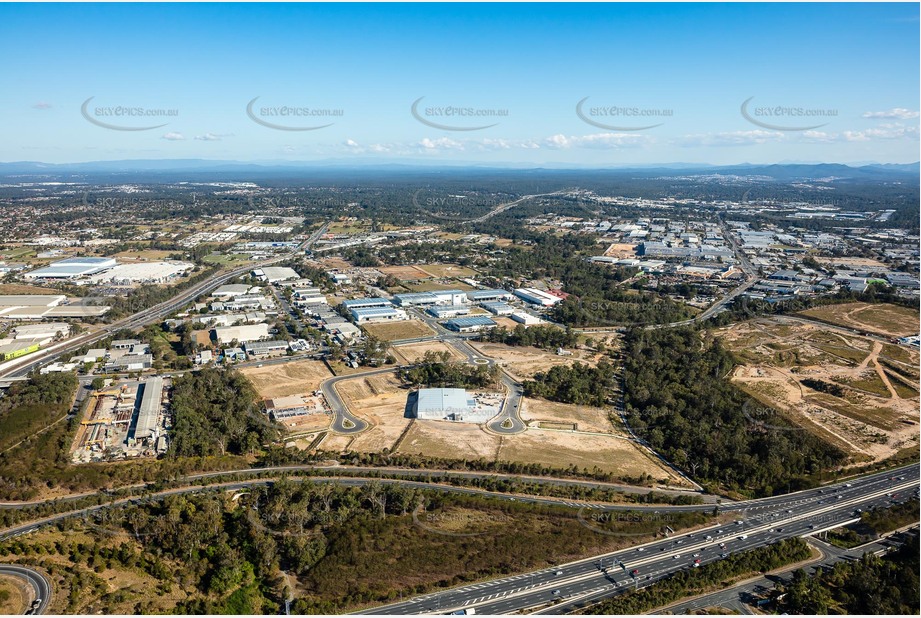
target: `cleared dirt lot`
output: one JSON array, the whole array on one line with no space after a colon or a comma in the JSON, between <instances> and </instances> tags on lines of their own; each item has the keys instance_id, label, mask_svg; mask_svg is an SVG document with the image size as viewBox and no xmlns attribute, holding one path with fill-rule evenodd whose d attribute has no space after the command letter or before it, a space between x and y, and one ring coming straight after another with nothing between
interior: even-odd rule
<instances>
[{"instance_id":1,"label":"cleared dirt lot","mask_svg":"<svg viewBox=\"0 0 921 618\"><path fill-rule=\"evenodd\" d=\"M409 265L411 266L381 266L376 268L383 274L391 275L402 281L411 281L432 278L432 275L418 267Z\"/></svg>"},{"instance_id":2,"label":"cleared dirt lot","mask_svg":"<svg viewBox=\"0 0 921 618\"><path fill-rule=\"evenodd\" d=\"M370 428L356 435L350 445L350 450L362 452L379 452L386 448L390 450L412 419L405 417L405 409L409 390L402 388L395 374L383 374L366 377L358 377L336 383L335 388L350 411L371 424ZM324 441L323 448L328 448Z\"/></svg>"},{"instance_id":3,"label":"cleared dirt lot","mask_svg":"<svg viewBox=\"0 0 921 618\"><path fill-rule=\"evenodd\" d=\"M918 312L913 309L889 304L848 303L837 305L832 305L805 310L801 315L840 325L847 327L890 336L896 336L900 337L918 334L920 328Z\"/></svg>"},{"instance_id":4,"label":"cleared dirt lot","mask_svg":"<svg viewBox=\"0 0 921 618\"><path fill-rule=\"evenodd\" d=\"M499 449L500 437L486 432L481 426L472 424L430 420L428 421L415 421L396 452L408 454L418 454L451 459L473 459L482 458L491 460L495 458Z\"/></svg>"},{"instance_id":5,"label":"cleared dirt lot","mask_svg":"<svg viewBox=\"0 0 921 618\"><path fill-rule=\"evenodd\" d=\"M261 367L246 367L240 370L252 383L261 397L270 398L289 396L311 392L318 389L322 381L333 376L324 363L320 361L308 360L303 360L274 365L268 365Z\"/></svg>"},{"instance_id":6,"label":"cleared dirt lot","mask_svg":"<svg viewBox=\"0 0 921 618\"><path fill-rule=\"evenodd\" d=\"M626 435L620 426L616 428L611 422L607 411L600 408L559 403L540 399L523 398L520 415L523 421L528 424L549 423L568 425L580 431L606 433L621 435Z\"/></svg>"},{"instance_id":7,"label":"cleared dirt lot","mask_svg":"<svg viewBox=\"0 0 921 618\"><path fill-rule=\"evenodd\" d=\"M525 346L508 346L503 344L470 342L470 345L483 355L493 358L514 377L519 380L531 378L536 373L548 370L554 366L561 365L567 365L577 361L593 366L597 361L598 355L589 351L575 350L571 356L560 356L552 352Z\"/></svg>"},{"instance_id":8,"label":"cleared dirt lot","mask_svg":"<svg viewBox=\"0 0 921 618\"><path fill-rule=\"evenodd\" d=\"M643 452L631 441L613 436L602 436L559 431L529 429L525 433L504 437L498 455L499 460L541 464L557 468L567 468L571 465L591 471L595 469L627 477L638 477L648 473L657 481L676 486L687 486L678 476Z\"/></svg>"},{"instance_id":9,"label":"cleared dirt lot","mask_svg":"<svg viewBox=\"0 0 921 618\"><path fill-rule=\"evenodd\" d=\"M437 278L456 277L470 277L474 276L478 273L473 269L455 264L432 264L419 267L424 271L428 273L433 277Z\"/></svg>"},{"instance_id":10,"label":"cleared dirt lot","mask_svg":"<svg viewBox=\"0 0 921 618\"><path fill-rule=\"evenodd\" d=\"M394 346L390 349L399 364L410 364L418 362L427 352L432 351L437 353L448 352L453 360L465 360L465 357L461 354L452 346L440 341L428 341L424 342Z\"/></svg>"},{"instance_id":11,"label":"cleared dirt lot","mask_svg":"<svg viewBox=\"0 0 921 618\"><path fill-rule=\"evenodd\" d=\"M369 334L383 341L391 341L403 339L432 336L434 332L430 327L420 320L406 320L397 322L370 324L362 325L362 329Z\"/></svg>"},{"instance_id":12,"label":"cleared dirt lot","mask_svg":"<svg viewBox=\"0 0 921 618\"><path fill-rule=\"evenodd\" d=\"M856 459L883 459L901 450L918 444L919 409L917 368L919 360L917 351L901 346L892 346L859 336L847 335L825 329L818 325L798 323L780 323L776 320L763 318L729 326L716 331L726 344L744 363L733 371L732 380L762 403L782 412L796 424L851 454Z\"/></svg>"}]
</instances>

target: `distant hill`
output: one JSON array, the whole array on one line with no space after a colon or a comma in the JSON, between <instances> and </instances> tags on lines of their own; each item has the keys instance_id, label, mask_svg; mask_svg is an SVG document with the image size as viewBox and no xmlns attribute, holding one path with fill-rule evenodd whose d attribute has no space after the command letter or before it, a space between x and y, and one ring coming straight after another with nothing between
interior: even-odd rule
<instances>
[{"instance_id":1,"label":"distant hill","mask_svg":"<svg viewBox=\"0 0 921 618\"><path fill-rule=\"evenodd\" d=\"M728 166L715 166L704 164L675 163L626 167L535 166L522 164L502 166L462 162L434 165L421 162L404 162L384 163L379 161L338 159L306 162L272 161L245 162L229 160L181 159L145 159L56 164L29 161L0 163L0 175L52 176L76 174L115 174L138 173L149 174L186 172L198 174L219 173L223 176L234 173L275 175L296 172L322 171L326 173L340 171L347 174L362 170L385 173L431 173L441 171L487 173L491 175L549 173L588 173L625 174L642 177L663 176L713 175L718 174L768 177L780 181L823 179L885 180L890 177L918 176L921 169L918 162L905 164L872 164L857 166L838 164L810 164L796 163L767 165L743 164Z\"/></svg>"}]
</instances>

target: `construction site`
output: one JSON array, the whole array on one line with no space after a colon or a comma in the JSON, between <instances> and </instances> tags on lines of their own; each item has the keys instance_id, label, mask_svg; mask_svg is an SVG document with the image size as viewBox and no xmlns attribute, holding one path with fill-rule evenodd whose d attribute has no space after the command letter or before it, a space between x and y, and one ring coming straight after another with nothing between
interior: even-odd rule
<instances>
[{"instance_id":1,"label":"construction site","mask_svg":"<svg viewBox=\"0 0 921 618\"><path fill-rule=\"evenodd\" d=\"M91 395L72 447L72 460L76 463L107 461L143 457L153 457L165 453L169 444L170 419L168 413L168 380L161 377L152 377L142 381L116 381Z\"/></svg>"}]
</instances>

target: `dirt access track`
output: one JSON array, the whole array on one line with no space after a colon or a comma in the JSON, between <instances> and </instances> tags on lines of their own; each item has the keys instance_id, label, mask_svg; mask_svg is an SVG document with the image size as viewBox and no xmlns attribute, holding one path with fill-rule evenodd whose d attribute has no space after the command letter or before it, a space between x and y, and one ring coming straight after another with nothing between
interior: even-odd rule
<instances>
[{"instance_id":1,"label":"dirt access track","mask_svg":"<svg viewBox=\"0 0 921 618\"><path fill-rule=\"evenodd\" d=\"M716 334L744 363L734 369L731 379L762 404L780 411L798 426L841 448L856 461L882 460L905 448L918 447L919 410L918 351L907 347L881 343L867 337L843 334L815 324L761 318L731 325L717 330Z\"/></svg>"}]
</instances>

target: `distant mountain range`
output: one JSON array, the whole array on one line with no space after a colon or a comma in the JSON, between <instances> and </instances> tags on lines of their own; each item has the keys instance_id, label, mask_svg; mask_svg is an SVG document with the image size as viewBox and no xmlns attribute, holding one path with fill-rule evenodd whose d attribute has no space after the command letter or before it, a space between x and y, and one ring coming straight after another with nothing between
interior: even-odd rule
<instances>
[{"instance_id":1,"label":"distant mountain range","mask_svg":"<svg viewBox=\"0 0 921 618\"><path fill-rule=\"evenodd\" d=\"M501 165L466 162L453 162L434 165L430 162L383 163L379 161L334 159L318 161L268 161L246 162L229 160L179 159L150 159L146 160L124 160L55 164L28 161L0 163L0 175L52 176L89 174L172 173L211 173L282 174L315 171L331 172L338 169L345 173L360 171L374 171L378 173L409 173L465 170L479 172L505 173L538 172L605 172L646 176L673 175L677 176L727 174L745 176L763 176L782 181L814 179L829 179L880 180L890 177L918 176L921 169L919 162L904 164L872 164L853 166L842 164L818 163L787 163L768 165L746 163L728 166L685 163L588 168L583 166L566 165L538 166L522 164Z\"/></svg>"}]
</instances>

